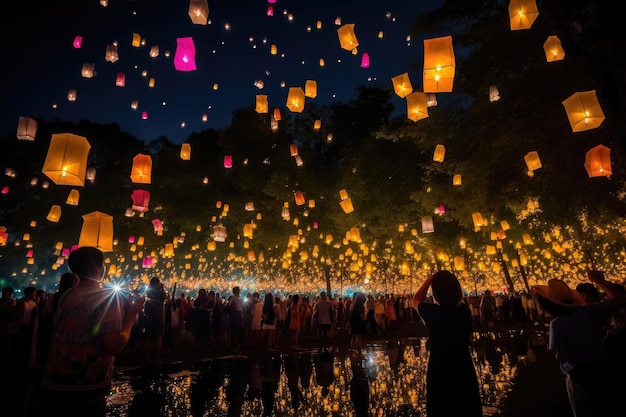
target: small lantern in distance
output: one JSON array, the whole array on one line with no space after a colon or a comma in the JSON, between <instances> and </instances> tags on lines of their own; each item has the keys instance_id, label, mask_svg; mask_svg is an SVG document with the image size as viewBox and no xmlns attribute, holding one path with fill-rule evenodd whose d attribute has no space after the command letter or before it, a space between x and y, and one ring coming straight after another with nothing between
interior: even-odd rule
<instances>
[{"instance_id":1,"label":"small lantern in distance","mask_svg":"<svg viewBox=\"0 0 626 417\"><path fill-rule=\"evenodd\" d=\"M38 122L30 117L19 117L18 121L18 125L16 135L18 139L23 140L34 141L36 134L38 126Z\"/></svg>"},{"instance_id":2,"label":"small lantern in distance","mask_svg":"<svg viewBox=\"0 0 626 417\"><path fill-rule=\"evenodd\" d=\"M584 165L589 177L596 177L609 176L612 174L612 170L610 158L610 148L603 145L599 145L589 150L586 154Z\"/></svg>"}]
</instances>

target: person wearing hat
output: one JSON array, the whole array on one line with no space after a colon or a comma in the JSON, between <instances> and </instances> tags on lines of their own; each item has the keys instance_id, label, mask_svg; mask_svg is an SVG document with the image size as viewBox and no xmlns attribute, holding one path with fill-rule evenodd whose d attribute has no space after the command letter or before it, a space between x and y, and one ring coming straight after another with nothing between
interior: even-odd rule
<instances>
[{"instance_id":1,"label":"person wearing hat","mask_svg":"<svg viewBox=\"0 0 626 417\"><path fill-rule=\"evenodd\" d=\"M611 416L618 405L610 402L614 399L608 395L610 375L603 343L606 331L604 327L619 304L624 302L624 297L616 291L613 285L605 280L601 271L588 271L589 280L600 288L607 296L606 300L586 304L583 295L559 279L550 279L546 285L535 285L533 289L542 308L552 316L549 326L549 339L548 348L555 356L560 366L561 372L566 375L566 388L570 404L575 417L596 416Z\"/></svg>"},{"instance_id":2,"label":"person wearing hat","mask_svg":"<svg viewBox=\"0 0 626 417\"><path fill-rule=\"evenodd\" d=\"M482 405L478 381L470 349L470 344L472 337L472 318L469 306L464 302L462 288L456 276L451 271L443 270L428 276L413 297L413 305L428 330L430 349L426 378L426 410L428 416L462 416L467 417L482 416ZM433 302L426 302L428 290L432 288Z\"/></svg>"},{"instance_id":3,"label":"person wearing hat","mask_svg":"<svg viewBox=\"0 0 626 417\"><path fill-rule=\"evenodd\" d=\"M127 344L136 316L144 307L145 297L140 298L131 303L122 293L112 288L104 288L102 281L104 273L104 254L96 247L81 247L71 252L68 258L68 265L71 271L78 279L78 283L67 290L59 299L46 362L43 366L41 400L38 407L41 411L41 415L62 415L66 417L82 416L101 417L106 416L106 397L111 391L114 358Z\"/></svg>"}]
</instances>

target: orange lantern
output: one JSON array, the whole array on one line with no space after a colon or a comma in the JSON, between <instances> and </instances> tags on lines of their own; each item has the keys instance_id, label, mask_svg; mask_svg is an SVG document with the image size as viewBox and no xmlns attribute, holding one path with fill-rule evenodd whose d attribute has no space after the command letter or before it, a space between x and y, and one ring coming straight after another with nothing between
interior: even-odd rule
<instances>
[{"instance_id":1,"label":"orange lantern","mask_svg":"<svg viewBox=\"0 0 626 417\"><path fill-rule=\"evenodd\" d=\"M89 143L85 137L66 133L61 134L53 134L51 140L42 171L47 176L57 185L63 185L84 186L85 177L88 153L91 147Z\"/></svg>"},{"instance_id":2,"label":"orange lantern","mask_svg":"<svg viewBox=\"0 0 626 417\"><path fill-rule=\"evenodd\" d=\"M207 0L190 0L188 14L193 24L202 25L207 25L208 21L209 9L208 5Z\"/></svg>"},{"instance_id":3,"label":"orange lantern","mask_svg":"<svg viewBox=\"0 0 626 417\"><path fill-rule=\"evenodd\" d=\"M25 140L34 141L37 130L38 125L37 121L29 117L19 117L18 121L18 125L16 134L18 139Z\"/></svg>"},{"instance_id":4,"label":"orange lantern","mask_svg":"<svg viewBox=\"0 0 626 417\"><path fill-rule=\"evenodd\" d=\"M113 217L107 214L96 211L82 216L83 222L78 245L79 247L88 246L96 247L97 248L104 252L111 252L113 249Z\"/></svg>"},{"instance_id":5,"label":"orange lantern","mask_svg":"<svg viewBox=\"0 0 626 417\"><path fill-rule=\"evenodd\" d=\"M294 197L296 205L300 206L305 204L305 199L304 195L301 191L297 191L295 192L294 193Z\"/></svg>"},{"instance_id":6,"label":"orange lantern","mask_svg":"<svg viewBox=\"0 0 626 417\"><path fill-rule=\"evenodd\" d=\"M52 222L57 222L60 220L61 214L61 207L58 205L53 205L50 210L46 218L48 220Z\"/></svg>"},{"instance_id":7,"label":"orange lantern","mask_svg":"<svg viewBox=\"0 0 626 417\"><path fill-rule=\"evenodd\" d=\"M555 35L553 35L548 37L543 46L547 62L552 62L559 61L564 59L565 53L562 47L560 39Z\"/></svg>"},{"instance_id":8,"label":"orange lantern","mask_svg":"<svg viewBox=\"0 0 626 417\"><path fill-rule=\"evenodd\" d=\"M443 162L445 157L445 149L444 145L438 144L435 149L433 157L433 161L438 162Z\"/></svg>"},{"instance_id":9,"label":"orange lantern","mask_svg":"<svg viewBox=\"0 0 626 417\"><path fill-rule=\"evenodd\" d=\"M279 108L275 108L273 114L273 116L276 121L280 121L281 119L281 113Z\"/></svg>"},{"instance_id":10,"label":"orange lantern","mask_svg":"<svg viewBox=\"0 0 626 417\"><path fill-rule=\"evenodd\" d=\"M304 90L300 87L290 87L287 99L286 106L289 110L293 112L300 113L304 110L305 99L305 95Z\"/></svg>"},{"instance_id":11,"label":"orange lantern","mask_svg":"<svg viewBox=\"0 0 626 417\"><path fill-rule=\"evenodd\" d=\"M317 81L313 80L307 80L305 84L305 96L309 98L316 98L317 96Z\"/></svg>"},{"instance_id":12,"label":"orange lantern","mask_svg":"<svg viewBox=\"0 0 626 417\"><path fill-rule=\"evenodd\" d=\"M407 118L415 122L429 117L427 104L426 99L426 95L421 92L414 92L406 96L407 108Z\"/></svg>"},{"instance_id":13,"label":"orange lantern","mask_svg":"<svg viewBox=\"0 0 626 417\"><path fill-rule=\"evenodd\" d=\"M584 165L589 177L611 176L612 172L610 157L610 148L603 145L599 145L587 151L585 158L585 163Z\"/></svg>"},{"instance_id":14,"label":"orange lantern","mask_svg":"<svg viewBox=\"0 0 626 417\"><path fill-rule=\"evenodd\" d=\"M255 110L256 112L261 114L268 113L268 96L266 95L256 95L256 99Z\"/></svg>"},{"instance_id":15,"label":"orange lantern","mask_svg":"<svg viewBox=\"0 0 626 417\"><path fill-rule=\"evenodd\" d=\"M413 89L408 73L405 72L392 78L392 82L394 89L395 94L399 96L400 98L404 98L413 92Z\"/></svg>"},{"instance_id":16,"label":"orange lantern","mask_svg":"<svg viewBox=\"0 0 626 417\"><path fill-rule=\"evenodd\" d=\"M151 184L151 178L152 160L150 155L140 153L133 158L133 165L131 171L130 177L133 183Z\"/></svg>"},{"instance_id":17,"label":"orange lantern","mask_svg":"<svg viewBox=\"0 0 626 417\"><path fill-rule=\"evenodd\" d=\"M518 30L529 29L537 18L539 14L535 0L510 0L508 8L511 30Z\"/></svg>"},{"instance_id":18,"label":"orange lantern","mask_svg":"<svg viewBox=\"0 0 626 417\"><path fill-rule=\"evenodd\" d=\"M72 189L69 194L66 200L66 204L75 206L78 205L80 195L78 190L74 189Z\"/></svg>"},{"instance_id":19,"label":"orange lantern","mask_svg":"<svg viewBox=\"0 0 626 417\"><path fill-rule=\"evenodd\" d=\"M320 130L321 126L321 120L318 119L314 121L314 124L313 129L316 130Z\"/></svg>"},{"instance_id":20,"label":"orange lantern","mask_svg":"<svg viewBox=\"0 0 626 417\"><path fill-rule=\"evenodd\" d=\"M134 47L140 47L141 45L141 35L137 33L133 33L132 38L131 45Z\"/></svg>"},{"instance_id":21,"label":"orange lantern","mask_svg":"<svg viewBox=\"0 0 626 417\"><path fill-rule=\"evenodd\" d=\"M462 178L461 174L455 174L453 177L453 184L454 186L458 186L462 185Z\"/></svg>"},{"instance_id":22,"label":"orange lantern","mask_svg":"<svg viewBox=\"0 0 626 417\"><path fill-rule=\"evenodd\" d=\"M296 144L290 144L290 156L294 157L298 155L298 148Z\"/></svg>"},{"instance_id":23,"label":"orange lantern","mask_svg":"<svg viewBox=\"0 0 626 417\"><path fill-rule=\"evenodd\" d=\"M605 117L597 98L595 90L583 92L577 92L562 102L564 106L573 132L585 131L599 127L605 119Z\"/></svg>"},{"instance_id":24,"label":"orange lantern","mask_svg":"<svg viewBox=\"0 0 626 417\"><path fill-rule=\"evenodd\" d=\"M423 79L423 91L427 93L452 92L455 72L455 56L451 36L435 38L424 40L424 56Z\"/></svg>"},{"instance_id":25,"label":"orange lantern","mask_svg":"<svg viewBox=\"0 0 626 417\"><path fill-rule=\"evenodd\" d=\"M181 144L180 158L183 160L190 160L191 154L191 145L188 143L185 143Z\"/></svg>"},{"instance_id":26,"label":"orange lantern","mask_svg":"<svg viewBox=\"0 0 626 417\"><path fill-rule=\"evenodd\" d=\"M349 198L348 198L341 201L340 200L340 205L342 209L343 209L345 213L350 213L354 211L354 210L351 199Z\"/></svg>"},{"instance_id":27,"label":"orange lantern","mask_svg":"<svg viewBox=\"0 0 626 417\"><path fill-rule=\"evenodd\" d=\"M345 24L337 29L338 36L341 48L350 51L354 53L359 45L359 43L354 30L355 24Z\"/></svg>"},{"instance_id":28,"label":"orange lantern","mask_svg":"<svg viewBox=\"0 0 626 417\"><path fill-rule=\"evenodd\" d=\"M534 151L532 151L527 154L524 157L525 162L529 171L530 172L534 171L542 167L541 161L539 157L538 152Z\"/></svg>"}]
</instances>

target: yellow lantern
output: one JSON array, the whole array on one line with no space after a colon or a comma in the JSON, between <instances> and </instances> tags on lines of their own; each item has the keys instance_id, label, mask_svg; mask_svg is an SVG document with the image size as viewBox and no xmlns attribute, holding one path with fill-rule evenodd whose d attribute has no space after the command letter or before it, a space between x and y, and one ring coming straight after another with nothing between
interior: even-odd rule
<instances>
[{"instance_id":1,"label":"yellow lantern","mask_svg":"<svg viewBox=\"0 0 626 417\"><path fill-rule=\"evenodd\" d=\"M309 98L316 98L317 96L317 81L313 80L307 80L305 84L305 96Z\"/></svg>"},{"instance_id":2,"label":"yellow lantern","mask_svg":"<svg viewBox=\"0 0 626 417\"><path fill-rule=\"evenodd\" d=\"M34 141L37 130L38 125L37 121L29 117L19 117L18 121L18 125L16 134L18 139L25 140Z\"/></svg>"},{"instance_id":3,"label":"yellow lantern","mask_svg":"<svg viewBox=\"0 0 626 417\"><path fill-rule=\"evenodd\" d=\"M392 78L392 82L394 89L395 94L399 96L400 98L404 98L413 92L413 89L408 73L405 72Z\"/></svg>"},{"instance_id":4,"label":"yellow lantern","mask_svg":"<svg viewBox=\"0 0 626 417\"><path fill-rule=\"evenodd\" d=\"M46 218L48 220L52 222L57 222L60 220L61 214L61 207L58 205L53 205L50 210Z\"/></svg>"},{"instance_id":5,"label":"yellow lantern","mask_svg":"<svg viewBox=\"0 0 626 417\"><path fill-rule=\"evenodd\" d=\"M354 210L351 199L349 198L340 201L340 204L345 213L347 213L348 214L353 212Z\"/></svg>"},{"instance_id":6,"label":"yellow lantern","mask_svg":"<svg viewBox=\"0 0 626 417\"><path fill-rule=\"evenodd\" d=\"M455 174L453 177L453 184L454 186L458 186L462 185L462 178L461 174Z\"/></svg>"},{"instance_id":7,"label":"yellow lantern","mask_svg":"<svg viewBox=\"0 0 626 417\"><path fill-rule=\"evenodd\" d=\"M480 229L480 227L485 226L486 224L480 212L476 212L472 214L472 218L475 230Z\"/></svg>"},{"instance_id":8,"label":"yellow lantern","mask_svg":"<svg viewBox=\"0 0 626 417\"><path fill-rule=\"evenodd\" d=\"M547 62L553 62L563 60L565 56L565 53L562 47L560 39L555 35L553 35L548 37L543 46Z\"/></svg>"},{"instance_id":9,"label":"yellow lantern","mask_svg":"<svg viewBox=\"0 0 626 417\"><path fill-rule=\"evenodd\" d=\"M428 107L426 101L426 95L421 92L414 92L406 96L407 108L407 118L415 122L429 117L428 111Z\"/></svg>"},{"instance_id":10,"label":"yellow lantern","mask_svg":"<svg viewBox=\"0 0 626 417\"><path fill-rule=\"evenodd\" d=\"M347 190L343 189L342 188L339 192L339 195L341 200L345 200L349 198Z\"/></svg>"},{"instance_id":11,"label":"yellow lantern","mask_svg":"<svg viewBox=\"0 0 626 417\"><path fill-rule=\"evenodd\" d=\"M533 245L533 241L530 235L528 234L523 234L522 236L523 244L526 245Z\"/></svg>"},{"instance_id":12,"label":"yellow lantern","mask_svg":"<svg viewBox=\"0 0 626 417\"><path fill-rule=\"evenodd\" d=\"M529 29L537 18L539 14L535 0L510 0L508 8L511 30L518 30Z\"/></svg>"},{"instance_id":13,"label":"yellow lantern","mask_svg":"<svg viewBox=\"0 0 626 417\"><path fill-rule=\"evenodd\" d=\"M42 172L52 180L56 185L63 185L84 186L84 182L87 165L87 159L89 151L91 147L86 138L84 137L67 133L53 134Z\"/></svg>"},{"instance_id":14,"label":"yellow lantern","mask_svg":"<svg viewBox=\"0 0 626 417\"><path fill-rule=\"evenodd\" d=\"M261 114L268 113L268 96L266 95L256 95L256 99L255 110L256 112Z\"/></svg>"},{"instance_id":15,"label":"yellow lantern","mask_svg":"<svg viewBox=\"0 0 626 417\"><path fill-rule=\"evenodd\" d=\"M585 131L599 127L605 119L605 117L597 98L595 90L583 92L577 92L562 102L565 108L573 132Z\"/></svg>"},{"instance_id":16,"label":"yellow lantern","mask_svg":"<svg viewBox=\"0 0 626 417\"><path fill-rule=\"evenodd\" d=\"M465 269L464 258L460 256L456 256L453 260L454 264L454 269L457 271L464 271Z\"/></svg>"},{"instance_id":17,"label":"yellow lantern","mask_svg":"<svg viewBox=\"0 0 626 417\"><path fill-rule=\"evenodd\" d=\"M289 110L293 112L300 113L303 111L305 102L305 95L304 90L300 87L290 87L287 99L286 106Z\"/></svg>"},{"instance_id":18,"label":"yellow lantern","mask_svg":"<svg viewBox=\"0 0 626 417\"><path fill-rule=\"evenodd\" d=\"M437 144L433 156L433 161L438 162L443 162L445 157L445 149L444 145L440 144Z\"/></svg>"},{"instance_id":19,"label":"yellow lantern","mask_svg":"<svg viewBox=\"0 0 626 417\"><path fill-rule=\"evenodd\" d=\"M534 171L542 167L542 165L537 151L532 151L527 154L524 157L525 162L529 171L530 172Z\"/></svg>"},{"instance_id":20,"label":"yellow lantern","mask_svg":"<svg viewBox=\"0 0 626 417\"><path fill-rule=\"evenodd\" d=\"M610 157L610 148L603 145L599 145L587 151L585 158L585 163L584 165L589 177L611 176L612 172Z\"/></svg>"},{"instance_id":21,"label":"yellow lantern","mask_svg":"<svg viewBox=\"0 0 626 417\"><path fill-rule=\"evenodd\" d=\"M74 189L72 189L69 194L66 200L66 204L75 206L78 205L80 195L78 190Z\"/></svg>"},{"instance_id":22,"label":"yellow lantern","mask_svg":"<svg viewBox=\"0 0 626 417\"><path fill-rule=\"evenodd\" d=\"M451 36L435 38L424 40L424 58L423 81L423 91L427 93L452 92L455 72L455 57Z\"/></svg>"},{"instance_id":23,"label":"yellow lantern","mask_svg":"<svg viewBox=\"0 0 626 417\"><path fill-rule=\"evenodd\" d=\"M185 143L181 144L180 158L183 160L190 160L191 154L191 145L188 143Z\"/></svg>"},{"instance_id":24,"label":"yellow lantern","mask_svg":"<svg viewBox=\"0 0 626 417\"><path fill-rule=\"evenodd\" d=\"M314 127L313 125L314 130L319 130L321 127L321 120L318 119L314 121Z\"/></svg>"},{"instance_id":25,"label":"yellow lantern","mask_svg":"<svg viewBox=\"0 0 626 417\"><path fill-rule=\"evenodd\" d=\"M131 171L130 177L133 183L151 184L151 178L152 160L150 155L138 153L133 159L133 165Z\"/></svg>"},{"instance_id":26,"label":"yellow lantern","mask_svg":"<svg viewBox=\"0 0 626 417\"><path fill-rule=\"evenodd\" d=\"M341 48L349 51L353 51L357 48L359 44L358 40L354 31L354 24L346 24L339 27L337 30L338 35Z\"/></svg>"},{"instance_id":27,"label":"yellow lantern","mask_svg":"<svg viewBox=\"0 0 626 417\"><path fill-rule=\"evenodd\" d=\"M107 214L97 211L90 213L82 216L83 222L82 228L80 234L78 246L80 247L87 246L95 247L104 252L111 252L113 249L113 217Z\"/></svg>"},{"instance_id":28,"label":"yellow lantern","mask_svg":"<svg viewBox=\"0 0 626 417\"><path fill-rule=\"evenodd\" d=\"M207 0L190 0L188 14L193 24L202 25L207 25L208 21L209 9L208 5Z\"/></svg>"}]
</instances>

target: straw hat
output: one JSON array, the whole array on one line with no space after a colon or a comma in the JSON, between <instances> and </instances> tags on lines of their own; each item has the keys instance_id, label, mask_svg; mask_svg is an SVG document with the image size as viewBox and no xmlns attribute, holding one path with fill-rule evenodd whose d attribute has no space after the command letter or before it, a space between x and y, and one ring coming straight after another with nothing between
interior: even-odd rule
<instances>
[{"instance_id":1,"label":"straw hat","mask_svg":"<svg viewBox=\"0 0 626 417\"><path fill-rule=\"evenodd\" d=\"M559 279L550 279L547 285L537 285L533 287L538 294L542 297L553 303L566 307L577 307L583 305L583 300L580 294L576 290L572 289L563 281Z\"/></svg>"}]
</instances>

